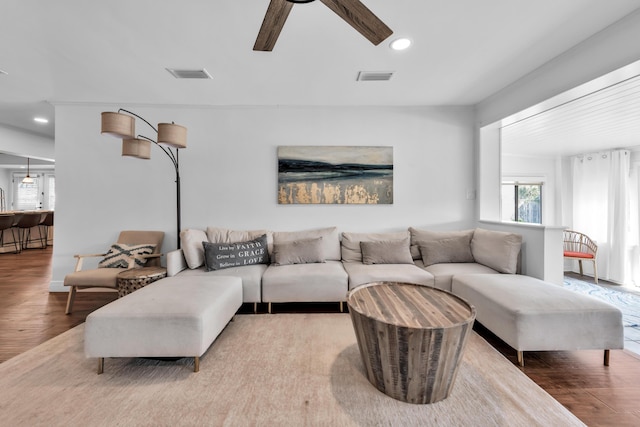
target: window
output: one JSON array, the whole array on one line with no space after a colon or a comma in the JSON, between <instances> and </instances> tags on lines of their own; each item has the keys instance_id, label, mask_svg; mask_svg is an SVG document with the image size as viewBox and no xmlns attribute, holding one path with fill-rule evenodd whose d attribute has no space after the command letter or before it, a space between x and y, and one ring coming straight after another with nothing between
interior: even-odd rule
<instances>
[{"instance_id":1,"label":"window","mask_svg":"<svg viewBox=\"0 0 640 427\"><path fill-rule=\"evenodd\" d=\"M25 176L25 174L14 174L13 178L14 190L13 209L18 210L35 210L41 208L40 195L40 176L36 174L29 175L33 178L33 183L23 183L22 180Z\"/></svg>"},{"instance_id":2,"label":"window","mask_svg":"<svg viewBox=\"0 0 640 427\"><path fill-rule=\"evenodd\" d=\"M503 182L502 187L502 220L531 223L542 224L542 183Z\"/></svg>"}]
</instances>

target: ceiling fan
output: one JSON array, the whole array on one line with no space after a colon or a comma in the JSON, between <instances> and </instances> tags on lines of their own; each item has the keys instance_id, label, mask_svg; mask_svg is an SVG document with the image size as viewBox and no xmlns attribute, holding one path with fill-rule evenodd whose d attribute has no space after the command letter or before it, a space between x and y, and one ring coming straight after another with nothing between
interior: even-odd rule
<instances>
[{"instance_id":1,"label":"ceiling fan","mask_svg":"<svg viewBox=\"0 0 640 427\"><path fill-rule=\"evenodd\" d=\"M379 44L394 32L375 15L359 0L319 0L375 45ZM292 7L294 3L309 3L315 0L271 0L267 10L257 38L253 48L254 51L272 51Z\"/></svg>"}]
</instances>

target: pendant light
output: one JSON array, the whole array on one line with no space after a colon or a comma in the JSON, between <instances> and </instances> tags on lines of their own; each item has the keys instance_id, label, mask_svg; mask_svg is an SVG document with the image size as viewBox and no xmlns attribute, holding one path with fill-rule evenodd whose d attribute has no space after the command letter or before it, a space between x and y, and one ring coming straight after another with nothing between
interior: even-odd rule
<instances>
[{"instance_id":1,"label":"pendant light","mask_svg":"<svg viewBox=\"0 0 640 427\"><path fill-rule=\"evenodd\" d=\"M33 184L34 182L33 178L30 177L30 158L27 158L28 163L27 168L27 174L25 178L22 181L23 184Z\"/></svg>"}]
</instances>

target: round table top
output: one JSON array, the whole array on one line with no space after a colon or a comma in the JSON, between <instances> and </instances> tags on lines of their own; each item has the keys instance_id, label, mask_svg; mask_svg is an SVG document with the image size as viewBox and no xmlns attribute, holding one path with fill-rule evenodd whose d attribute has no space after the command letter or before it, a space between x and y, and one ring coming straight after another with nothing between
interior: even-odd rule
<instances>
[{"instance_id":1,"label":"round table top","mask_svg":"<svg viewBox=\"0 0 640 427\"><path fill-rule=\"evenodd\" d=\"M365 316L384 323L410 328L424 329L453 327L460 324L466 323L475 318L475 308L462 299L449 292L426 286L406 283L390 282L374 282L354 288L347 294L347 303L350 310L354 310Z\"/></svg>"},{"instance_id":2,"label":"round table top","mask_svg":"<svg viewBox=\"0 0 640 427\"><path fill-rule=\"evenodd\" d=\"M166 274L166 268L162 267L143 267L141 268L134 268L126 270L118 274L117 277L119 279L137 279L162 275Z\"/></svg>"}]
</instances>

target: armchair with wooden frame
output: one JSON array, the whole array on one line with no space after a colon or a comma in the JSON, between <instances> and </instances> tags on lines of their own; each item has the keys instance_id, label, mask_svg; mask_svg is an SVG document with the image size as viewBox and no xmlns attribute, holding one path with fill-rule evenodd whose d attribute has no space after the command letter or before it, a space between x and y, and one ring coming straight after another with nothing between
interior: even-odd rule
<instances>
[{"instance_id":1,"label":"armchair with wooden frame","mask_svg":"<svg viewBox=\"0 0 640 427\"><path fill-rule=\"evenodd\" d=\"M564 245L563 243L564 258L567 259L577 260L579 264L579 270L581 277L583 274L583 268L582 261L586 260L594 262L593 263L594 280L597 285L598 281L597 266L597 251L598 247L596 243L585 234L571 230L564 230L563 235Z\"/></svg>"},{"instance_id":2,"label":"armchair with wooden frame","mask_svg":"<svg viewBox=\"0 0 640 427\"><path fill-rule=\"evenodd\" d=\"M73 272L65 276L64 281L64 286L70 287L65 313L70 315L76 295L78 289L95 288L104 288L117 289L117 275L121 272L134 267L135 263L135 259L130 259L128 267L112 268L96 268L83 270L83 263L86 258L97 257L105 257L108 253L102 253L98 254L93 254L73 255L77 260L75 268ZM130 245L140 245L142 244L155 245L155 248L151 254L139 256L139 258L148 258L146 266L160 266L161 248L164 237L164 232L160 231L130 231L121 231L116 243Z\"/></svg>"}]
</instances>

